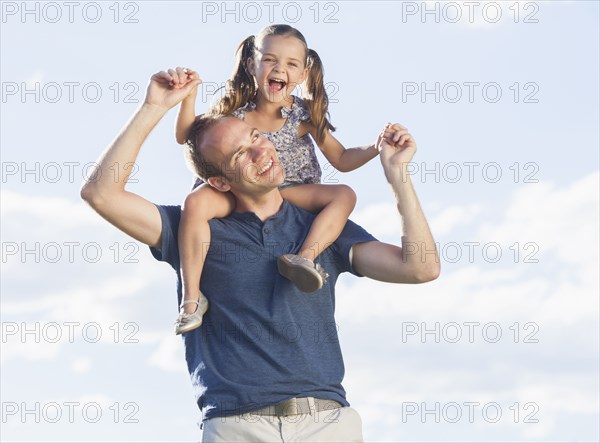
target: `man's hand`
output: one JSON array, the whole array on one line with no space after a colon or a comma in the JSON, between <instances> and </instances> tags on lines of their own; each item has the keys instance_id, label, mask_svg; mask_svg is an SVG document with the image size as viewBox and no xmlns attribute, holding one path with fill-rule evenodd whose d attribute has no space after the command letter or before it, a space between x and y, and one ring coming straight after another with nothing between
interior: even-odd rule
<instances>
[{"instance_id":1,"label":"man's hand","mask_svg":"<svg viewBox=\"0 0 600 443\"><path fill-rule=\"evenodd\" d=\"M159 72L152 76L146 94L145 104L154 105L164 110L165 112L179 103L188 96L194 92L197 87L202 81L197 72L178 67L177 68Z\"/></svg>"},{"instance_id":2,"label":"man's hand","mask_svg":"<svg viewBox=\"0 0 600 443\"><path fill-rule=\"evenodd\" d=\"M393 124L388 123L379 136L377 143L377 148L380 152L380 157L384 170L388 182L392 183L392 180L399 178L402 179L407 172L407 166L415 154L417 146L415 141L412 136L405 127L397 123Z\"/></svg>"}]
</instances>

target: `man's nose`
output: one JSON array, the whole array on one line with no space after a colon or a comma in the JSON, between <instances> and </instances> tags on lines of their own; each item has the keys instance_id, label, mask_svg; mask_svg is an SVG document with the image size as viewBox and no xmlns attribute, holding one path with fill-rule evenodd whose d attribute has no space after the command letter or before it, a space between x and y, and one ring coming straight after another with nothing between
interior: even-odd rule
<instances>
[{"instance_id":1,"label":"man's nose","mask_svg":"<svg viewBox=\"0 0 600 443\"><path fill-rule=\"evenodd\" d=\"M269 148L265 143L261 143L253 148L253 162L256 163L269 156Z\"/></svg>"}]
</instances>

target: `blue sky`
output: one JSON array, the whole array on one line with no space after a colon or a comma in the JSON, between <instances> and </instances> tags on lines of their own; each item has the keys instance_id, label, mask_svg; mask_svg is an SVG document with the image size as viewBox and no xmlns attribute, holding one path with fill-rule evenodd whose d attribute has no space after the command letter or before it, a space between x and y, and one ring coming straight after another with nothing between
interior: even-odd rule
<instances>
[{"instance_id":1,"label":"blue sky","mask_svg":"<svg viewBox=\"0 0 600 443\"><path fill-rule=\"evenodd\" d=\"M437 281L423 286L391 285L347 276L339 281L336 319L345 357L347 398L362 416L366 441L598 441L598 287L599 5L593 1L535 2L229 2L187 2L28 2L3 2L1 29L1 203L2 435L6 441L198 441L198 412L185 368L181 341L170 332L177 309L171 268L153 260L146 248L123 235L92 212L78 197L82 177L141 102L150 74L177 64L198 69L204 81L196 111L205 110L215 88L230 76L236 44L270 22L289 23L301 30L323 60L337 138L347 146L370 144L386 121L398 121L409 128L417 141L413 180L442 255L442 275ZM130 189L158 203L181 203L193 181L174 138L174 109L147 139ZM377 158L358 170L344 174L325 168L324 180L350 184L359 196L353 218L383 241L398 242L401 227Z\"/></svg>"}]
</instances>

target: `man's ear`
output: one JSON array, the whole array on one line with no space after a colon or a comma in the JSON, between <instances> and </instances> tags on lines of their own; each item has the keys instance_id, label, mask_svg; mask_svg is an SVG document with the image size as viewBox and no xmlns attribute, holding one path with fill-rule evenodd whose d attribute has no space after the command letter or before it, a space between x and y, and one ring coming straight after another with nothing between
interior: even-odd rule
<instances>
[{"instance_id":1,"label":"man's ear","mask_svg":"<svg viewBox=\"0 0 600 443\"><path fill-rule=\"evenodd\" d=\"M207 179L208 184L214 188L221 192L226 192L230 190L231 188L226 178L222 176L215 176Z\"/></svg>"}]
</instances>

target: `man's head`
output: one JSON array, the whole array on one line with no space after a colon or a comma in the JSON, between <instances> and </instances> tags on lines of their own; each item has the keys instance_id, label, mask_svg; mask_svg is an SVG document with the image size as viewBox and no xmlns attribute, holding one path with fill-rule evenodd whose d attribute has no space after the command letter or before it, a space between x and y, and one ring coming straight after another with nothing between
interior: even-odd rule
<instances>
[{"instance_id":1,"label":"man's head","mask_svg":"<svg viewBox=\"0 0 600 443\"><path fill-rule=\"evenodd\" d=\"M272 143L260 134L257 129L253 128L243 121L235 117L214 115L203 115L196 118L188 137L187 157L195 171L203 180L218 190L225 192L231 190L235 196L246 194L252 196L257 196L277 188L284 180L284 172Z\"/></svg>"}]
</instances>

